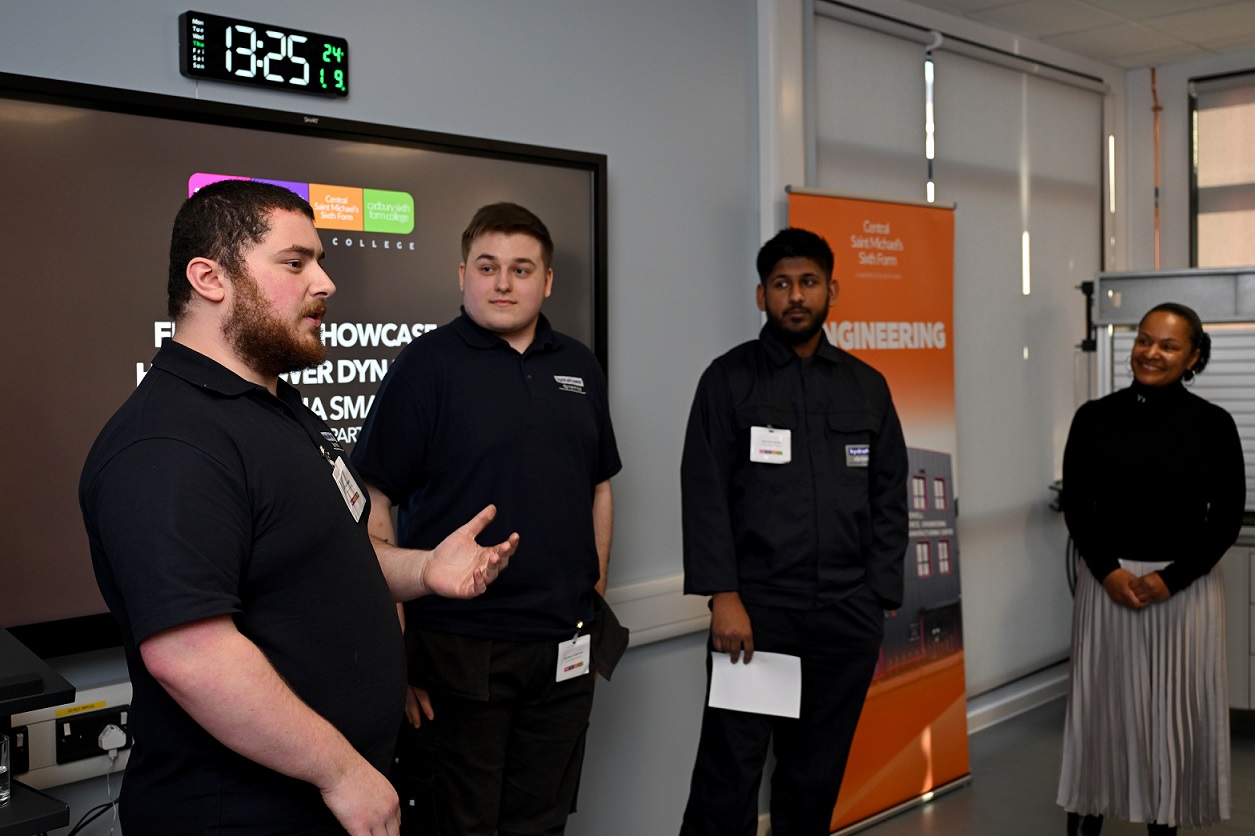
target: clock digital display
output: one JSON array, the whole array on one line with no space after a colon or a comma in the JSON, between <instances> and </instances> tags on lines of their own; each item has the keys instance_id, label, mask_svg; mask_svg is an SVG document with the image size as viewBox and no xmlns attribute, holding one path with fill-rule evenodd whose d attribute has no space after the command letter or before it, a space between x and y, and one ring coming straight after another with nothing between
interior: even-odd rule
<instances>
[{"instance_id":1,"label":"clock digital display","mask_svg":"<svg viewBox=\"0 0 1255 836\"><path fill-rule=\"evenodd\" d=\"M189 77L247 84L275 89L329 96L347 97L349 89L348 43L346 39L234 18L189 11L180 15L180 73Z\"/></svg>"}]
</instances>

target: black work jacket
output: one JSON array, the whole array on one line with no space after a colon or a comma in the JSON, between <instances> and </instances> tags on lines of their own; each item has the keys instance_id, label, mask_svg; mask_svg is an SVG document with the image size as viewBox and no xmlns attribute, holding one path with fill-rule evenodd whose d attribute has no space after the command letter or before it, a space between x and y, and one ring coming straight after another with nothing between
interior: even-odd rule
<instances>
[{"instance_id":1,"label":"black work jacket","mask_svg":"<svg viewBox=\"0 0 1255 836\"><path fill-rule=\"evenodd\" d=\"M745 602L793 608L825 607L850 595L865 583L887 609L900 606L903 592L903 559L908 541L907 454L902 429L885 380L875 369L822 339L812 358L801 358L765 327L757 340L740 345L714 361L701 378L690 415L681 465L685 592L698 595L737 590ZM785 465L750 461L752 427L787 429L791 440L791 458Z\"/></svg>"}]
</instances>

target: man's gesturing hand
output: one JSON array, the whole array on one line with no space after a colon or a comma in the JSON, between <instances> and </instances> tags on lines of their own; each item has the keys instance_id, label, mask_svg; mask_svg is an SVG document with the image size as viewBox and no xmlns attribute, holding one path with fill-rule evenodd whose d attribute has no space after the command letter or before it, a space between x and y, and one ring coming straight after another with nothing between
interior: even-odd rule
<instances>
[{"instance_id":1,"label":"man's gesturing hand","mask_svg":"<svg viewBox=\"0 0 1255 836\"><path fill-rule=\"evenodd\" d=\"M450 598L469 598L481 595L507 565L519 542L519 535L513 532L503 543L487 547L478 545L476 538L496 515L495 505L488 505L467 523L450 534L431 552L422 571L422 583L428 592Z\"/></svg>"}]
</instances>

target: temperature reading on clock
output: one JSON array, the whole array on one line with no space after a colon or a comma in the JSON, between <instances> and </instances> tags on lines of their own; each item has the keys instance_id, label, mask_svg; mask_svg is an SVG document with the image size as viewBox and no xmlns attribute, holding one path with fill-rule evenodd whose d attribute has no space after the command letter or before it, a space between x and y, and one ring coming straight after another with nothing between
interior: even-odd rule
<instances>
[{"instance_id":1,"label":"temperature reading on clock","mask_svg":"<svg viewBox=\"0 0 1255 836\"><path fill-rule=\"evenodd\" d=\"M345 39L261 23L189 11L180 16L180 70L187 76L331 96L347 96L349 87L348 46Z\"/></svg>"},{"instance_id":2,"label":"temperature reading on clock","mask_svg":"<svg viewBox=\"0 0 1255 836\"><path fill-rule=\"evenodd\" d=\"M343 71L339 69L333 70L329 76L325 68L320 70L320 84L325 89L331 87L341 90L345 89L345 83Z\"/></svg>"},{"instance_id":3,"label":"temperature reading on clock","mask_svg":"<svg viewBox=\"0 0 1255 836\"><path fill-rule=\"evenodd\" d=\"M346 90L346 70L339 65L345 61L345 51L340 47L330 43L324 43L322 58L324 64L329 66L320 69L320 83L323 88L332 88L338 90ZM332 67L331 72L327 70Z\"/></svg>"}]
</instances>

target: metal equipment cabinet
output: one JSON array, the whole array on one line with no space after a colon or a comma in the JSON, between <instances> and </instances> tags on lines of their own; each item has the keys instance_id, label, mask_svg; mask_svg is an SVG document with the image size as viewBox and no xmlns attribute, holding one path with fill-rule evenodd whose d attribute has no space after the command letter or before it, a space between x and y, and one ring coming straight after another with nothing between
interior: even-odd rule
<instances>
[{"instance_id":1,"label":"metal equipment cabinet","mask_svg":"<svg viewBox=\"0 0 1255 836\"><path fill-rule=\"evenodd\" d=\"M1231 707L1246 710L1255 709L1255 567L1251 566L1255 558L1255 547L1239 543L1226 554L1221 564L1224 575L1226 598L1227 659Z\"/></svg>"}]
</instances>

